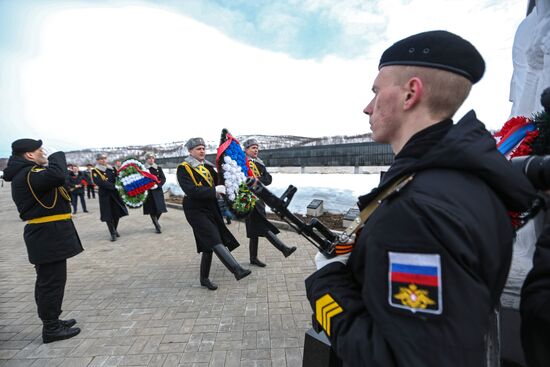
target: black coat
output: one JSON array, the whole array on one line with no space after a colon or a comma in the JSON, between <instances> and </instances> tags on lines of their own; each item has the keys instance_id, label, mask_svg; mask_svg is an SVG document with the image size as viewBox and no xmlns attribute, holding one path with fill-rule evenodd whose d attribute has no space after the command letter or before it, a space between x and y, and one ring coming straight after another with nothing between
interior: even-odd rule
<instances>
[{"instance_id":1,"label":"black coat","mask_svg":"<svg viewBox=\"0 0 550 367\"><path fill-rule=\"evenodd\" d=\"M213 186L210 186L208 182L198 173L191 166L191 175L184 166L184 164L179 164L177 171L178 182L185 194L183 201L183 209L187 220L191 226L196 240L197 252L211 252L214 245L223 244L231 251L239 246L239 243L226 226L219 208L214 187L218 181L217 174L214 168L211 164L204 164L211 174L214 180Z\"/></svg>"},{"instance_id":2,"label":"black coat","mask_svg":"<svg viewBox=\"0 0 550 367\"><path fill-rule=\"evenodd\" d=\"M159 179L159 183L157 188L155 189L148 190L148 195L143 205L143 214L152 214L156 215L167 212L166 204L165 203L163 190L162 188L166 181L166 178L161 167L157 165L157 168L151 167L149 168L149 172L154 175Z\"/></svg>"},{"instance_id":3,"label":"black coat","mask_svg":"<svg viewBox=\"0 0 550 367\"><path fill-rule=\"evenodd\" d=\"M260 237L264 237L269 230L276 235L280 232L272 223L270 223L266 217L266 213L265 204L262 200L258 199L253 210L248 215L245 222L246 226L247 238ZM254 162L260 174L257 178L260 182L266 186L270 185L272 182L272 177L269 173L264 165L257 161Z\"/></svg>"},{"instance_id":4,"label":"black coat","mask_svg":"<svg viewBox=\"0 0 550 367\"><path fill-rule=\"evenodd\" d=\"M550 352L548 348L550 344L550 224L546 224L545 228L537 241L533 264L533 267L529 273L523 285L521 296L520 310L521 316L521 338L524 354L529 367L543 367L550 366Z\"/></svg>"},{"instance_id":5,"label":"black coat","mask_svg":"<svg viewBox=\"0 0 550 367\"><path fill-rule=\"evenodd\" d=\"M82 172L78 172L75 176L74 172L69 172L68 177L68 183L69 191L74 194L83 194L84 192L83 180L85 180L85 176ZM80 188L75 186L80 185Z\"/></svg>"},{"instance_id":6,"label":"black coat","mask_svg":"<svg viewBox=\"0 0 550 367\"><path fill-rule=\"evenodd\" d=\"M21 219L26 221L43 217L71 213L70 200L67 189L65 185L67 172L66 158L63 152L57 152L50 155L48 159L49 163L47 167L37 166L32 162L18 156L11 156L8 161L7 167L4 171L4 179L11 182L12 198L19 212ZM72 219L25 225L24 238L27 249L29 260L32 264L44 264L63 260L79 254L83 249Z\"/></svg>"},{"instance_id":7,"label":"black coat","mask_svg":"<svg viewBox=\"0 0 550 367\"><path fill-rule=\"evenodd\" d=\"M412 137L399 154L378 187L359 200L360 210L397 179L415 173L414 179L403 188L383 201L368 220L360 234L347 264L336 262L328 264L306 279L307 296L323 328L327 331L336 354L349 366L445 366L484 366L486 358L485 343L491 313L499 301L510 266L514 231L507 211L520 211L528 208L535 194L530 182L496 150L493 138L471 111L453 127L450 120L430 127Z\"/></svg>"},{"instance_id":8,"label":"black coat","mask_svg":"<svg viewBox=\"0 0 550 367\"><path fill-rule=\"evenodd\" d=\"M104 171L102 171L97 167L92 170L92 176L94 183L98 186L98 190L100 210L100 217L101 221L106 222L112 221L124 216L128 215L128 211L115 185L117 174L114 168L108 168Z\"/></svg>"},{"instance_id":9,"label":"black coat","mask_svg":"<svg viewBox=\"0 0 550 367\"><path fill-rule=\"evenodd\" d=\"M90 184L93 188L95 185L93 181L91 172L85 171L83 172L84 178L88 186L90 186Z\"/></svg>"}]
</instances>

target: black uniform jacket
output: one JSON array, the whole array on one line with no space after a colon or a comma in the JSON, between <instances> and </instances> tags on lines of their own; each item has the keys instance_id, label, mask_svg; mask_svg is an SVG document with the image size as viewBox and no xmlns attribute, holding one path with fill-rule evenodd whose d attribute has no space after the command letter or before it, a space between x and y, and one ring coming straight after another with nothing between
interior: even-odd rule
<instances>
[{"instance_id":1,"label":"black uniform jacket","mask_svg":"<svg viewBox=\"0 0 550 367\"><path fill-rule=\"evenodd\" d=\"M245 221L247 238L263 236L269 231L275 234L279 233L279 230L267 220L266 216L265 203L258 199L253 210L249 214ZM264 164L259 160L255 160L254 164L255 164L260 174L257 178L260 182L266 186L270 185L272 182L272 177L267 170Z\"/></svg>"},{"instance_id":2,"label":"black uniform jacket","mask_svg":"<svg viewBox=\"0 0 550 367\"><path fill-rule=\"evenodd\" d=\"M128 215L128 211L126 206L121 198L115 185L117 174L115 169L109 166L103 170L97 165L92 171L92 177L94 182L98 187L100 210L100 220L104 222L108 222L119 218Z\"/></svg>"},{"instance_id":3,"label":"black uniform jacket","mask_svg":"<svg viewBox=\"0 0 550 367\"><path fill-rule=\"evenodd\" d=\"M214 245L223 244L230 250L237 248L239 243L225 225L223 218L217 203L215 188L214 187L218 181L217 174L213 166L210 162L204 161L204 165L208 170L212 176L214 182L212 186L190 165L191 175L185 167L183 163L178 166L177 173L178 182L185 194L183 201L183 209L187 220L193 229L194 236L196 241L197 252L211 252Z\"/></svg>"},{"instance_id":4,"label":"black uniform jacket","mask_svg":"<svg viewBox=\"0 0 550 367\"><path fill-rule=\"evenodd\" d=\"M68 181L69 191L74 194L83 194L84 192L83 182L82 182L85 178L85 176L81 173L83 172L79 172L75 176L74 172L69 172L68 175ZM75 186L80 185L80 188Z\"/></svg>"},{"instance_id":5,"label":"black uniform jacket","mask_svg":"<svg viewBox=\"0 0 550 367\"><path fill-rule=\"evenodd\" d=\"M471 110L463 119L453 126L450 119L423 130L412 137L399 154L377 188L358 200L361 210L380 192L398 178L415 172L413 180L403 188L383 201L368 220L358 238L347 265L337 262L328 264L306 279L307 295L315 312L315 318L326 332L337 355L349 366L438 366L485 366L485 336L488 330L489 315L498 302L507 276L511 260L514 231L507 211L527 210L536 193L527 178L497 151L492 137Z\"/></svg>"},{"instance_id":6,"label":"black uniform jacket","mask_svg":"<svg viewBox=\"0 0 550 367\"><path fill-rule=\"evenodd\" d=\"M159 179L159 183L157 188L155 189L148 190L148 195L143 205L143 214L154 214L156 215L167 212L166 204L165 203L163 190L162 188L166 181L166 178L161 167L157 165L156 168L152 166L148 169L150 173L154 175Z\"/></svg>"},{"instance_id":7,"label":"black uniform jacket","mask_svg":"<svg viewBox=\"0 0 550 367\"><path fill-rule=\"evenodd\" d=\"M521 296L520 310L521 316L521 338L524 354L529 367L543 367L550 366L550 351L548 347L550 344L550 224L547 223L542 233L537 240L533 264L533 267L529 273L523 285Z\"/></svg>"},{"instance_id":8,"label":"black uniform jacket","mask_svg":"<svg viewBox=\"0 0 550 367\"><path fill-rule=\"evenodd\" d=\"M67 172L66 158L63 152L57 152L50 155L48 159L49 163L47 167L37 166L32 162L18 156L11 156L8 161L7 167L4 171L4 179L11 182L12 198L16 205L22 220L28 220L56 215L71 213L70 200L67 189L65 185ZM27 249L29 260L32 264L43 264L63 260L74 256L83 251L79 237L71 219L66 219L42 223L32 224L26 224L24 231L24 238Z\"/></svg>"}]
</instances>

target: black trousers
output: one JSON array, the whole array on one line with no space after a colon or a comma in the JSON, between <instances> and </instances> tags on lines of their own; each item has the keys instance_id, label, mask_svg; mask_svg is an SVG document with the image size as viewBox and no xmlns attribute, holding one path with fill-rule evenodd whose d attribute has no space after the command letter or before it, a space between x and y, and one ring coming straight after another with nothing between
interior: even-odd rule
<instances>
[{"instance_id":1,"label":"black trousers","mask_svg":"<svg viewBox=\"0 0 550 367\"><path fill-rule=\"evenodd\" d=\"M80 193L71 193L71 202L73 209L73 213L77 213L78 201L79 196L82 207L83 211L85 211L87 210L86 205L84 194L84 192Z\"/></svg>"},{"instance_id":2,"label":"black trousers","mask_svg":"<svg viewBox=\"0 0 550 367\"><path fill-rule=\"evenodd\" d=\"M38 316L43 320L54 320L58 319L62 311L62 304L64 295L64 291L67 278L67 260L62 260L57 262L37 265L35 265L37 276L35 286L35 299L38 311Z\"/></svg>"},{"instance_id":3,"label":"black trousers","mask_svg":"<svg viewBox=\"0 0 550 367\"><path fill-rule=\"evenodd\" d=\"M91 197L95 199L95 191L94 186L90 185L87 185L86 188L87 194L87 198L90 199Z\"/></svg>"}]
</instances>

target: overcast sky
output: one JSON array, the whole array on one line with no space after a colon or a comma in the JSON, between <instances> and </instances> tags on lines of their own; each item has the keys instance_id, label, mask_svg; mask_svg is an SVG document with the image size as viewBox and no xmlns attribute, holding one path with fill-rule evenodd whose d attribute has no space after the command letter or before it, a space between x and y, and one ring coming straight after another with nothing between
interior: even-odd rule
<instances>
[{"instance_id":1,"label":"overcast sky","mask_svg":"<svg viewBox=\"0 0 550 367\"><path fill-rule=\"evenodd\" d=\"M42 138L49 147L63 150L180 141L197 135L215 141L225 126L235 135L264 134L313 136L361 134L369 131L368 117L361 112L372 97L371 88L380 54L395 41L417 32L439 29L452 31L471 41L486 59L487 71L483 79L477 84L459 115L473 108L490 129L498 129L508 119L511 107L508 98L512 70L511 49L515 32L526 11L527 0L283 0L86 1L80 0L64 1L0 0L0 157L9 157L11 141L23 137Z\"/></svg>"}]
</instances>

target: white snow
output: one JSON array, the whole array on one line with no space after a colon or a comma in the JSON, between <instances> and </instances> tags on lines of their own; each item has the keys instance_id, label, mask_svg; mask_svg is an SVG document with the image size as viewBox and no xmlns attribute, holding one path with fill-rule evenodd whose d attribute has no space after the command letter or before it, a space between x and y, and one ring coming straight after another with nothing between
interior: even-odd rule
<instances>
[{"instance_id":1,"label":"white snow","mask_svg":"<svg viewBox=\"0 0 550 367\"><path fill-rule=\"evenodd\" d=\"M324 201L323 203L325 211L332 213L345 213L349 208L356 207L357 197L368 193L379 184L379 174L302 174L272 173L273 183L267 188L279 197L287 188L291 184L298 189L289 206L289 210L296 213L305 214L307 206L313 199L319 199ZM177 179L175 173L166 173L167 181L164 187L165 191L169 189L173 195L178 195L183 196L183 192L177 183Z\"/></svg>"}]
</instances>

